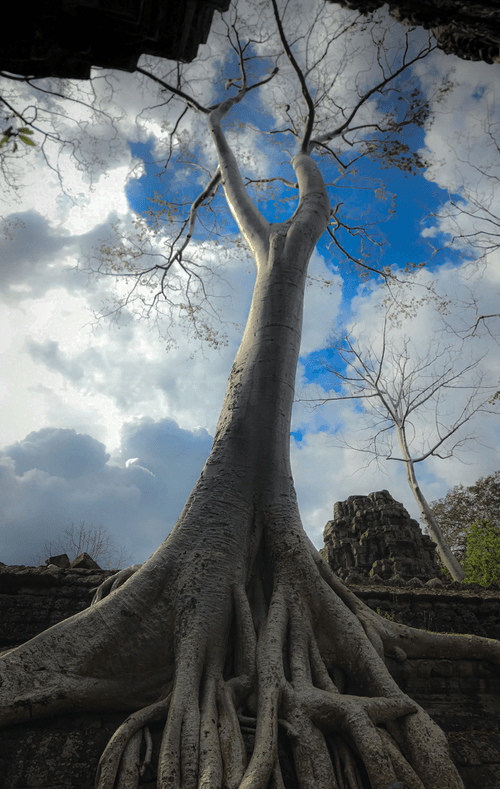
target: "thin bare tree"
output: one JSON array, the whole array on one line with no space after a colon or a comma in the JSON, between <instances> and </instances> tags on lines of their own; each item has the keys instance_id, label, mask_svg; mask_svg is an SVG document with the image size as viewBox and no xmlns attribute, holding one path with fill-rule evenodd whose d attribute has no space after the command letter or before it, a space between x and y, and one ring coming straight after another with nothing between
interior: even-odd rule
<instances>
[{"instance_id":1,"label":"thin bare tree","mask_svg":"<svg viewBox=\"0 0 500 789\"><path fill-rule=\"evenodd\" d=\"M76 526L73 521L59 536L45 544L44 548L33 557L32 561L40 565L51 556L65 553L71 561L84 552L88 553L91 558L99 564L115 569L120 569L131 560L130 555L122 548L118 546L114 538L102 524L95 525L81 520Z\"/></svg>"},{"instance_id":2,"label":"thin bare tree","mask_svg":"<svg viewBox=\"0 0 500 789\"><path fill-rule=\"evenodd\" d=\"M356 400L362 402L367 437L354 446L346 438L339 442L370 456L372 460L403 462L409 487L419 507L422 520L434 542L444 565L455 580L462 581L466 575L446 541L435 516L417 480L416 465L430 458L447 459L457 455L469 443L476 440L474 432L463 432L465 428L478 413L492 410L490 399L495 387L484 383L484 377L480 370L481 359L464 362L464 348L444 344L438 339L433 339L420 351L418 341L392 332L390 320L385 317L380 335L375 342L355 338L351 332L334 339L336 363L323 365L338 385L338 390L317 399L316 404L334 400Z\"/></svg>"}]
</instances>

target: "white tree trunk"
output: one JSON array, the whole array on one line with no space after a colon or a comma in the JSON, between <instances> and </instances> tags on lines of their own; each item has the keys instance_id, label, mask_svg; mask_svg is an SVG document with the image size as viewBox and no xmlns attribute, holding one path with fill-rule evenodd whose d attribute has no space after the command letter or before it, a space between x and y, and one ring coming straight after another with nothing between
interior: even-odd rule
<instances>
[{"instance_id":1,"label":"white tree trunk","mask_svg":"<svg viewBox=\"0 0 500 789\"><path fill-rule=\"evenodd\" d=\"M426 525L430 535L435 544L439 554L445 566L450 573L454 580L461 582L465 577L465 573L457 559L446 542L439 526L418 484L415 472L414 463L411 458L404 429L395 421L399 444L403 455L406 474L409 486L421 512L421 518Z\"/></svg>"}]
</instances>

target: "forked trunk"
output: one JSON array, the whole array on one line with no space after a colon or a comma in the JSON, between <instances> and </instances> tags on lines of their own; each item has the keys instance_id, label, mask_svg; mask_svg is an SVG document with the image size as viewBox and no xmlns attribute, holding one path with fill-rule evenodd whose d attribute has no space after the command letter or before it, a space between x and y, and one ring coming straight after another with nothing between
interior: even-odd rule
<instances>
[{"instance_id":1,"label":"forked trunk","mask_svg":"<svg viewBox=\"0 0 500 789\"><path fill-rule=\"evenodd\" d=\"M439 636L406 628L379 617L342 586L309 542L300 523L289 462L289 435L307 263L329 219L329 203L319 170L306 154L293 159L300 189L299 208L288 222L270 226L242 193L240 180L215 118L212 131L218 146L221 173L228 201L257 260L257 278L247 327L233 365L210 456L173 531L141 569L119 574L110 593L88 610L61 623L0 659L0 724L5 725L38 716L88 709L132 711L113 737L100 760L97 789L113 789L117 773L120 787L136 787L141 733L151 721L165 721L158 763L158 789L266 789L271 778L276 789L284 788L278 753L278 726L289 736L299 789L387 789L399 779L413 789L462 789L463 785L449 756L443 732L398 687L385 667L384 655L442 657L481 656L500 663L498 645L485 639ZM240 725L255 726L255 746L248 765Z\"/></svg>"}]
</instances>

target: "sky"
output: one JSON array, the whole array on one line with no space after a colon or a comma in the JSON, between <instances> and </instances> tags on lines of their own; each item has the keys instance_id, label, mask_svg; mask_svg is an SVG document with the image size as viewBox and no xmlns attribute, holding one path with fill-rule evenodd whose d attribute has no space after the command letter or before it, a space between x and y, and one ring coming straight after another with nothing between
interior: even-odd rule
<instances>
[{"instance_id":1,"label":"sky","mask_svg":"<svg viewBox=\"0 0 500 789\"><path fill-rule=\"evenodd\" d=\"M171 530L207 458L232 362L250 304L254 271L220 193L213 201L214 213L202 212L186 258L202 269L210 303L201 302L199 334L186 321L181 297L174 294L171 310L144 319L144 300L131 301L118 313L109 310L113 299L130 293L130 280L95 273L98 248L107 243L119 261L117 233L130 234L155 191L172 203L189 203L204 186L216 160L203 117L192 112L181 118L175 145L170 144L181 106L138 75L96 71L94 84L63 85L80 100L77 104L31 92L31 88L11 82L1 87L22 109L43 101L66 144L33 136L36 145L5 158L0 245L0 396L3 419L0 428L0 562L28 565L72 523L102 524L135 564L146 559ZM417 358L437 343L483 376L484 392L494 392L499 371L498 318L481 322L471 337L476 317L498 311L500 260L494 241L500 210L498 65L469 63L436 51L417 64L400 88L404 103L414 88L429 101L430 115L423 127L403 130L403 142L427 163L415 176L362 158L355 175L339 178L339 168L319 161L330 187L340 220L352 227L370 227L365 260L376 267L391 266L405 286L392 285L407 310L392 308L391 339L397 347L406 337ZM349 330L357 342L379 348L388 292L379 276L362 277L325 236L311 259L291 440L292 465L303 524L318 548L335 502L385 488L419 518L401 463L372 459L362 449L368 423L360 403L350 400L330 401L315 409L306 401L327 396L334 384L321 363L339 363L327 348L331 332ZM299 56L311 61L327 40L335 40L310 82L316 92L327 84L324 124L371 85L377 65L372 32L384 33L388 64L405 46L404 30L380 13L378 27L351 28L347 36L339 33L358 14L328 5L327 18ZM297 91L290 68L280 61L280 72L267 88L251 93L228 120L228 135L245 178L293 177L289 162L295 151L289 136L278 150L270 132L286 119L285 101ZM457 484L468 485L498 468L498 412L478 414L459 437L471 438L456 458L429 458L416 469L421 487L430 502ZM227 95L217 81L234 75L235 59L224 36L224 22L217 18L208 42L187 71L194 97L209 104ZM293 211L295 191L278 184L273 195L260 191L253 194L266 218L276 221ZM457 416L469 391L463 388L444 391L439 413L442 426ZM271 36L255 48L254 78L267 74L276 42ZM416 452L435 428L430 407L414 420ZM359 115L363 124L378 120L398 101L395 93L382 105L369 101ZM349 163L368 133L362 129L335 149ZM168 227L142 239L150 254L164 254ZM337 235L353 257L360 253L360 236L344 228ZM295 36L310 28L309 3L289 23ZM239 13L260 25L253 7L240 0ZM426 34L417 30L410 37L411 52L425 43ZM176 64L153 64L143 63L175 74ZM172 278L174 286L185 286L185 276L179 271ZM405 276L408 263L426 265ZM292 116L300 98L290 98ZM87 105L92 101L102 110L96 114ZM471 372L460 383L473 385Z\"/></svg>"}]
</instances>

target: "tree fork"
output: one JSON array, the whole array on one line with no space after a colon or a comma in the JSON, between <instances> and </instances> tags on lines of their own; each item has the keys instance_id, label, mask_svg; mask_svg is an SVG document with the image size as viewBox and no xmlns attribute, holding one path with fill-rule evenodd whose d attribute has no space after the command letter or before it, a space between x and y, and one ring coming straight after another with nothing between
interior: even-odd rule
<instances>
[{"instance_id":1,"label":"tree fork","mask_svg":"<svg viewBox=\"0 0 500 789\"><path fill-rule=\"evenodd\" d=\"M384 783L403 777L413 789L461 789L462 783L448 753L444 736L423 711L399 690L384 664L383 654L408 641L409 654L450 645L449 637L422 637L386 622L355 600L314 551L301 526L289 461L289 432L307 266L315 244L329 221L330 209L320 172L307 154L293 158L300 189L299 207L289 221L273 226L259 219L240 190L231 191L232 163L219 148L221 170L228 201L257 252L257 278L248 323L232 369L210 456L173 531L143 567L119 575L117 588L91 608L51 628L0 659L0 722L4 725L40 716L87 709L133 711L112 739L101 760L98 789L112 789L115 774L126 789L138 780L139 731L154 719L166 719L158 767L158 789L265 789L272 775L278 789L284 785L278 758L278 726L290 735L300 789L308 789L313 782L324 789L387 789ZM247 767L238 720L256 720L255 749ZM499 645L477 638L476 651L498 662Z\"/></svg>"}]
</instances>

